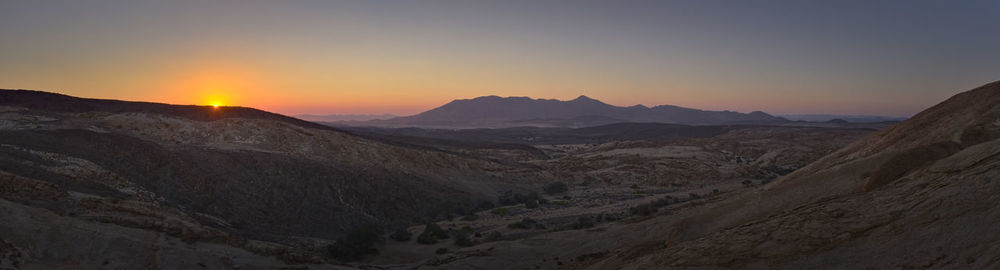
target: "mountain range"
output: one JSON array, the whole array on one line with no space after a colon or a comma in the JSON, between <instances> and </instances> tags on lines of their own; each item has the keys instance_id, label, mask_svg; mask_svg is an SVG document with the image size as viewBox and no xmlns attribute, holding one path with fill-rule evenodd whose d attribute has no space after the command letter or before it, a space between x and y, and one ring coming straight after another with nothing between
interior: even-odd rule
<instances>
[{"instance_id":1,"label":"mountain range","mask_svg":"<svg viewBox=\"0 0 1000 270\"><path fill-rule=\"evenodd\" d=\"M699 125L758 124L787 122L788 120L759 111L744 113L728 111L708 111L668 105L649 107L638 105L627 107L615 106L584 96L568 101L563 101L552 99L534 99L526 97L511 97L486 96L470 99L461 99L413 116L398 117L384 120L376 120L345 123L352 125L395 127L450 128L494 128L524 126L549 127L583 127L625 122L646 122Z\"/></svg>"}]
</instances>

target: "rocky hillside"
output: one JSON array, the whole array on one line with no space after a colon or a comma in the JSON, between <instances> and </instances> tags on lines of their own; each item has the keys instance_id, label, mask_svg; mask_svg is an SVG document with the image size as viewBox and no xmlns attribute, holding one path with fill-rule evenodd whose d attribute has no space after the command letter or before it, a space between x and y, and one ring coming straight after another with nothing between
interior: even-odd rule
<instances>
[{"instance_id":1,"label":"rocky hillside","mask_svg":"<svg viewBox=\"0 0 1000 270\"><path fill-rule=\"evenodd\" d=\"M553 127L583 127L625 122L646 122L705 125L710 124L723 124L776 123L785 122L787 120L758 111L746 114L728 111L706 111L667 105L648 107L640 105L625 107L613 106L585 96L581 96L573 100L565 101L550 99L533 99L526 97L510 97L486 96L472 99L456 100L437 108L416 115L383 120L378 120L349 123L353 125L464 128L486 127L490 128L524 126Z\"/></svg>"},{"instance_id":2,"label":"rocky hillside","mask_svg":"<svg viewBox=\"0 0 1000 270\"><path fill-rule=\"evenodd\" d=\"M994 269L1000 266L1000 234L996 234L996 224L1000 222L1000 207L995 203L1000 197L1000 109L1000 81L957 95L893 127L856 142L772 183L731 196L698 200L668 206L652 217L634 218L589 230L559 231L521 240L492 243L438 257L423 266L429 269L448 269L479 265L493 265L517 257L519 262L495 268L625 269L700 268L800 269L891 268L912 269L935 268L964 269Z\"/></svg>"},{"instance_id":3,"label":"rocky hillside","mask_svg":"<svg viewBox=\"0 0 1000 270\"><path fill-rule=\"evenodd\" d=\"M211 247L198 243L211 243L241 250L266 262L324 262L325 244L362 225L389 227L457 215L477 209L481 202L495 199L496 192L538 184L544 173L531 168L517 167L435 151L385 144L312 123L249 108L192 106L86 99L34 91L0 90L0 206L5 213L0 234L1 263L47 268L42 262L61 262L47 266L97 265L103 257L113 263L132 255L128 247L136 245L150 246L149 257L138 256L129 265L156 264L154 257L164 256L161 245L181 241L191 246L178 247L192 252ZM100 232L91 254L80 232Z\"/></svg>"}]
</instances>

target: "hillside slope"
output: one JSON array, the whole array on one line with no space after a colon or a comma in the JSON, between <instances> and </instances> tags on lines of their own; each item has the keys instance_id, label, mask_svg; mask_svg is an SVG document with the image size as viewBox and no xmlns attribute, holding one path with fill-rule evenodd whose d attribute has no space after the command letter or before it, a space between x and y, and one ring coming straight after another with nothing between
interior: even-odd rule
<instances>
[{"instance_id":1,"label":"hillside slope","mask_svg":"<svg viewBox=\"0 0 1000 270\"><path fill-rule=\"evenodd\" d=\"M0 90L0 199L68 219L102 228L107 224L162 233L191 242L222 243L268 255L284 254L282 260L322 262L326 244L360 226L392 227L462 214L478 208L481 202L493 200L497 192L537 184L545 173L527 168L517 167L435 151L385 144L309 122L249 108L191 106L85 99L34 91ZM22 263L41 262L51 259L45 248L23 237L31 229L7 222L0 238L27 255ZM268 241L281 248L261 248L249 240ZM89 258L98 254L81 253L76 258Z\"/></svg>"},{"instance_id":2,"label":"hillside slope","mask_svg":"<svg viewBox=\"0 0 1000 270\"><path fill-rule=\"evenodd\" d=\"M626 269L747 268L755 269L936 268L967 269L993 269L1000 266L1000 234L996 234L996 224L1000 223L1000 180L1000 110L1000 81L955 96L895 126L858 141L768 185L728 197L672 205L652 218L636 218L586 231L559 231L521 240L478 246L479 252L461 251L429 261L423 268L444 269L496 264L517 257L518 262L494 268Z\"/></svg>"}]
</instances>

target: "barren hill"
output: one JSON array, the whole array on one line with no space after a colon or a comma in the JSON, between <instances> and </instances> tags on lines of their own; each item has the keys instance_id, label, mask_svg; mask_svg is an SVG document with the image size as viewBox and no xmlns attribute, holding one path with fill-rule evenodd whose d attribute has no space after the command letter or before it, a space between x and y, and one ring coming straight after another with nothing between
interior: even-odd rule
<instances>
[{"instance_id":1,"label":"barren hill","mask_svg":"<svg viewBox=\"0 0 1000 270\"><path fill-rule=\"evenodd\" d=\"M104 259L117 262L130 255L127 245L106 244L90 254L81 242L68 241L83 228L107 228L92 230L125 233L126 229L106 229L120 227L146 230L191 243L217 243L250 254L277 255L286 261L323 262L326 244L355 228L369 224L385 228L432 219L441 219L478 209L482 201L491 201L497 192L537 184L543 172L435 151L385 144L317 124L250 108L193 106L86 99L36 91L0 90L0 193L5 222L0 222L0 252L16 252L19 258L1 260L27 266L45 262L59 262L48 267L71 267L75 264L98 265ZM57 226L35 226L39 223L72 223L73 231ZM148 241L131 239L156 248L171 241ZM155 238L155 234L137 232L133 237ZM126 266L158 263L151 260Z\"/></svg>"},{"instance_id":2,"label":"barren hill","mask_svg":"<svg viewBox=\"0 0 1000 270\"><path fill-rule=\"evenodd\" d=\"M787 269L904 268L994 269L1000 266L1000 234L996 234L996 224L1000 223L1000 208L996 203L1000 189L1000 109L1000 81L955 96L898 125L858 141L768 185L724 198L713 198L669 206L652 217L631 219L590 230L559 231L516 241L492 243L475 247L478 252L460 251L431 260L424 268L459 268L468 266L497 265L516 257L518 262L497 267L501 269L521 268L604 269L720 268Z\"/></svg>"}]
</instances>

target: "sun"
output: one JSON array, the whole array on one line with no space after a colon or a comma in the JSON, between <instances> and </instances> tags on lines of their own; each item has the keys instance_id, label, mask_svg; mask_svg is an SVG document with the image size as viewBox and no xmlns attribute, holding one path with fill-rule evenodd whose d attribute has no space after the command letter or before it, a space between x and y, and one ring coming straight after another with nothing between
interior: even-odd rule
<instances>
[{"instance_id":1,"label":"sun","mask_svg":"<svg viewBox=\"0 0 1000 270\"><path fill-rule=\"evenodd\" d=\"M213 104L212 103L212 107L215 109L218 109L220 105L217 103Z\"/></svg>"}]
</instances>

